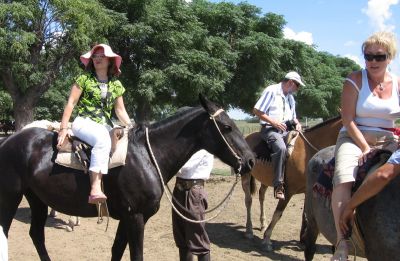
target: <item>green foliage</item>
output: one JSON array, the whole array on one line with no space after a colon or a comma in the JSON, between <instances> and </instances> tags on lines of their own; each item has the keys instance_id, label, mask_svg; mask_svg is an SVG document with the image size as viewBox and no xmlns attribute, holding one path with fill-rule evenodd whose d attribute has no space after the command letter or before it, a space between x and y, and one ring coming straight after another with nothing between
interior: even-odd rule
<instances>
[{"instance_id":1,"label":"green foliage","mask_svg":"<svg viewBox=\"0 0 400 261\"><path fill-rule=\"evenodd\" d=\"M164 117L175 111L177 107L198 105L198 93L203 93L225 107L240 108L249 113L266 85L280 81L289 70L297 70L303 77L307 86L301 88L296 98L299 117L329 117L337 114L343 78L349 73L360 68L351 60L316 51L314 47L296 41L283 39L283 27L287 24L282 15L273 13L261 14L261 9L245 2L236 5L228 2L212 3L205 0L194 0L190 3L179 0L20 0L0 4L0 83L12 99L12 104L17 107L33 108L37 118L60 119L73 79L79 72L79 55L88 50L93 42L108 42L123 59L121 80L127 90L124 99L129 114L139 121L147 121ZM16 109L16 116L23 113ZM7 99L0 96L0 102Z\"/></svg>"},{"instance_id":2,"label":"green foliage","mask_svg":"<svg viewBox=\"0 0 400 261\"><path fill-rule=\"evenodd\" d=\"M15 108L15 116L17 127L33 120L33 109L37 104L40 98L61 74L64 65L69 61L78 57L82 50L87 50L91 43L104 40L104 36L115 23L116 13L105 9L95 0L20 0L0 4L0 74L5 90L11 95ZM25 108L26 113L21 108Z\"/></svg>"},{"instance_id":3,"label":"green foliage","mask_svg":"<svg viewBox=\"0 0 400 261\"><path fill-rule=\"evenodd\" d=\"M9 94L2 90L0 90L0 119L12 119L12 102L11 98Z\"/></svg>"}]
</instances>

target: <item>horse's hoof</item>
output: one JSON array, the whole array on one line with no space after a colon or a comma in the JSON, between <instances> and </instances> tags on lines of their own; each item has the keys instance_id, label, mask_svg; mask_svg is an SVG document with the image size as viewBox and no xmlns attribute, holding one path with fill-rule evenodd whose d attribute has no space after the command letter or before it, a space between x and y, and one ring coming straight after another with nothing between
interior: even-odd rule
<instances>
[{"instance_id":1,"label":"horse's hoof","mask_svg":"<svg viewBox=\"0 0 400 261\"><path fill-rule=\"evenodd\" d=\"M268 252L272 252L273 251L273 247L271 242L268 242L264 240L263 241L261 244L261 247L262 251Z\"/></svg>"},{"instance_id":2,"label":"horse's hoof","mask_svg":"<svg viewBox=\"0 0 400 261\"><path fill-rule=\"evenodd\" d=\"M65 228L67 232L72 232L74 230L73 226L67 225L66 224Z\"/></svg>"},{"instance_id":3,"label":"horse's hoof","mask_svg":"<svg viewBox=\"0 0 400 261\"><path fill-rule=\"evenodd\" d=\"M57 211L56 211L52 209L50 212L49 216L54 218L57 217Z\"/></svg>"}]
</instances>

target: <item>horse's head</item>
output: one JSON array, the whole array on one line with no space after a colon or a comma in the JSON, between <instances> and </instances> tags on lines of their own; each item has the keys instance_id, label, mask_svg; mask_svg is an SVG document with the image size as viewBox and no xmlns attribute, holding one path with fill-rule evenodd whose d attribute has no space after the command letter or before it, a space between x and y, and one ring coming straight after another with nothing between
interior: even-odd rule
<instances>
[{"instance_id":1,"label":"horse's head","mask_svg":"<svg viewBox=\"0 0 400 261\"><path fill-rule=\"evenodd\" d=\"M234 169L236 173L248 173L254 165L254 155L241 133L233 121L229 117L225 111L215 104L207 99L201 94L199 96L201 104L208 114L209 119L205 125L206 126L206 130L202 136L202 138L205 149L209 151Z\"/></svg>"}]
</instances>

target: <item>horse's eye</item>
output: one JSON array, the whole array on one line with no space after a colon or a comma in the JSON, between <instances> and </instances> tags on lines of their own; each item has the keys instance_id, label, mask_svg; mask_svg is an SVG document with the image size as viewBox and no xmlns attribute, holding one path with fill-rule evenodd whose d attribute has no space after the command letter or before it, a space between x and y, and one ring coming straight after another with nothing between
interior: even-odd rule
<instances>
[{"instance_id":1,"label":"horse's eye","mask_svg":"<svg viewBox=\"0 0 400 261\"><path fill-rule=\"evenodd\" d=\"M224 131L229 132L233 129L232 128L230 125L224 125Z\"/></svg>"}]
</instances>

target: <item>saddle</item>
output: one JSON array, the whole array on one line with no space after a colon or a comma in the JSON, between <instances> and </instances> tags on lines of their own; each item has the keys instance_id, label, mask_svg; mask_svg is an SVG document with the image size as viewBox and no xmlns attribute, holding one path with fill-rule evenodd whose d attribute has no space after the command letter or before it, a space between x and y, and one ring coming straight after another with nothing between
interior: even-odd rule
<instances>
[{"instance_id":1,"label":"saddle","mask_svg":"<svg viewBox=\"0 0 400 261\"><path fill-rule=\"evenodd\" d=\"M76 137L74 137L72 132L69 128L69 134L70 134L58 150L57 156L54 163L70 168L87 171L89 167L91 146ZM109 169L120 166L125 165L125 161L127 152L128 138L128 129L126 128L118 127L111 130L110 135L112 144L111 149L109 165ZM39 121L34 121L24 127L23 129L31 128L34 127L46 129L50 131L58 132L60 128L60 122L53 122L46 120L37 120ZM67 127L71 128L71 122Z\"/></svg>"},{"instance_id":2,"label":"saddle","mask_svg":"<svg viewBox=\"0 0 400 261\"><path fill-rule=\"evenodd\" d=\"M80 139L74 136L68 136L64 141L62 145L57 147L58 148L58 152L63 153L74 153L77 158L82 165L84 170L86 174L89 168L91 153L92 146L88 144ZM110 157L111 159L117 148L117 143L124 135L124 128L120 127L116 127L110 131L111 145Z\"/></svg>"},{"instance_id":3,"label":"saddle","mask_svg":"<svg viewBox=\"0 0 400 261\"><path fill-rule=\"evenodd\" d=\"M271 154L272 152L269 146L267 146L265 142L260 138L260 140L253 149L256 159L263 161L271 162ZM287 148L287 159L291 155L294 149L294 145L296 140L299 135L299 131L290 131L284 140Z\"/></svg>"}]
</instances>

